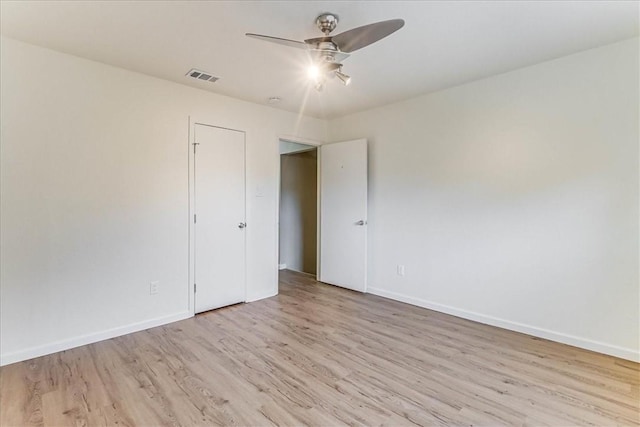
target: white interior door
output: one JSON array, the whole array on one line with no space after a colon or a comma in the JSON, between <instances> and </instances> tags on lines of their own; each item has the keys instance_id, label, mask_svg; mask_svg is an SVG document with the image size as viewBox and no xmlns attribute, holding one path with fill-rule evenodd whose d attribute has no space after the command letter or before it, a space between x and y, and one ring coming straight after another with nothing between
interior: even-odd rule
<instances>
[{"instance_id":1,"label":"white interior door","mask_svg":"<svg viewBox=\"0 0 640 427\"><path fill-rule=\"evenodd\" d=\"M195 125L195 149L194 164L195 170L194 203L195 207L194 228L195 272L195 313L201 312L245 301L245 136L243 132L203 125Z\"/></svg>"},{"instance_id":2,"label":"white interior door","mask_svg":"<svg viewBox=\"0 0 640 427\"><path fill-rule=\"evenodd\" d=\"M366 291L367 250L367 140L362 139L324 145L320 147L320 258L319 281L363 292Z\"/></svg>"}]
</instances>

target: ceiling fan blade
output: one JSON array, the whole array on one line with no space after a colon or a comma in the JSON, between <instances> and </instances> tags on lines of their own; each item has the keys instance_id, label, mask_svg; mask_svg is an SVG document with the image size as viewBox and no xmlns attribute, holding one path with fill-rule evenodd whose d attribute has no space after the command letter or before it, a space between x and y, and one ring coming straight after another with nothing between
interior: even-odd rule
<instances>
[{"instance_id":1,"label":"ceiling fan blade","mask_svg":"<svg viewBox=\"0 0 640 427\"><path fill-rule=\"evenodd\" d=\"M404 26L404 20L400 19L393 19L379 22L355 28L344 32L332 37L332 41L339 47L340 51L349 53L367 46L395 32Z\"/></svg>"},{"instance_id":2,"label":"ceiling fan blade","mask_svg":"<svg viewBox=\"0 0 640 427\"><path fill-rule=\"evenodd\" d=\"M303 49L307 49L307 45L303 42L287 39L269 36L257 34L250 33L246 33L246 36L262 40L280 44L284 45Z\"/></svg>"}]
</instances>

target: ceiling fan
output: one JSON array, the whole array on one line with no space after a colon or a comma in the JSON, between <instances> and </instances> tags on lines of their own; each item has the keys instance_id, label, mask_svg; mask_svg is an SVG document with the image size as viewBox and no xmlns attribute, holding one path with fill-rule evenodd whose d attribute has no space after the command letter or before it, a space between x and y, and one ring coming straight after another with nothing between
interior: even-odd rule
<instances>
[{"instance_id":1,"label":"ceiling fan","mask_svg":"<svg viewBox=\"0 0 640 427\"><path fill-rule=\"evenodd\" d=\"M316 81L315 88L319 91L323 90L326 78L337 77L347 86L352 78L342 72L342 61L350 56L352 52L374 43L398 30L404 26L404 19L393 19L370 24L349 30L334 36L329 35L336 27L338 23L338 15L331 13L323 13L316 18L316 24L325 36L308 39L303 42L287 39L251 33L246 33L247 36L292 47L304 49L312 54L314 61L314 65L310 70L310 76Z\"/></svg>"}]
</instances>

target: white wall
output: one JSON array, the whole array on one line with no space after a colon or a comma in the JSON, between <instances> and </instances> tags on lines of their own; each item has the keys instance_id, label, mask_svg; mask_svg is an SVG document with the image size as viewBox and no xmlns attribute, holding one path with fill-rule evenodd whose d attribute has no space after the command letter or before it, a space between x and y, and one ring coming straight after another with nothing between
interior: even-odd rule
<instances>
[{"instance_id":1,"label":"white wall","mask_svg":"<svg viewBox=\"0 0 640 427\"><path fill-rule=\"evenodd\" d=\"M638 144L638 39L633 39L329 122L333 141L365 137L370 141L369 240L369 290L375 293L465 317L640 361L638 231ZM396 276L396 264L406 265L406 277Z\"/></svg>"},{"instance_id":2,"label":"white wall","mask_svg":"<svg viewBox=\"0 0 640 427\"><path fill-rule=\"evenodd\" d=\"M5 364L189 316L188 303L188 117L209 118L212 124L247 131L247 268L248 300L277 294L276 226L278 171L278 136L285 134L307 139L325 140L325 122L262 106L244 102L3 38L1 42L1 239L0 330L1 364ZM160 280L160 294L149 296L149 281Z\"/></svg>"},{"instance_id":3,"label":"white wall","mask_svg":"<svg viewBox=\"0 0 640 427\"><path fill-rule=\"evenodd\" d=\"M281 181L279 226L280 230L279 250L280 254L280 264L286 264L287 269L312 274L316 274L317 242L317 150L281 155Z\"/></svg>"}]
</instances>

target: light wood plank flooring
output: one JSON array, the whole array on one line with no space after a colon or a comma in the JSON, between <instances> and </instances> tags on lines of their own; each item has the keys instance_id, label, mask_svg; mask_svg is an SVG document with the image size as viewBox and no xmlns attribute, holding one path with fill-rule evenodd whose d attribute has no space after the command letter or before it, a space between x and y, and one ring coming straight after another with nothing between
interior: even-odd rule
<instances>
[{"instance_id":1,"label":"light wood plank flooring","mask_svg":"<svg viewBox=\"0 0 640 427\"><path fill-rule=\"evenodd\" d=\"M639 425L640 372L639 364L468 321L370 295L365 295L318 283L304 275L284 271L281 276L280 295L266 300L225 308L168 325L0 368L0 422L1 426L26 425L120 425L235 425L246 426L281 425L528 425Z\"/></svg>"}]
</instances>

